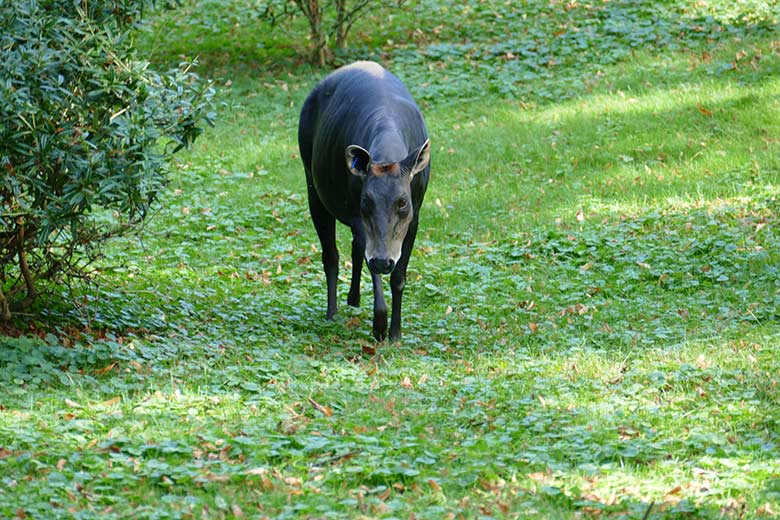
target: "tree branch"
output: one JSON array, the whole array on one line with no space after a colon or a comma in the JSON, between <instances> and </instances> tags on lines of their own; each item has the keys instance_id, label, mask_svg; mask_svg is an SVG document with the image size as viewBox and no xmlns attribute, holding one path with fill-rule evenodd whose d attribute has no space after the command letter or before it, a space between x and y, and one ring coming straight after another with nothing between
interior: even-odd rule
<instances>
[{"instance_id":1,"label":"tree branch","mask_svg":"<svg viewBox=\"0 0 780 520\"><path fill-rule=\"evenodd\" d=\"M352 9L347 9L347 0L336 0L337 14L336 26L334 27L337 38L337 46L345 49L347 36L358 17L359 14L371 4L373 0L362 0L356 1Z\"/></svg>"},{"instance_id":2,"label":"tree branch","mask_svg":"<svg viewBox=\"0 0 780 520\"><path fill-rule=\"evenodd\" d=\"M36 292L32 274L30 271L26 256L24 240L25 239L24 232L25 228L23 219L19 218L17 221L18 228L17 229L18 236L17 240L18 250L18 254L20 269L24 279L27 291L27 295L24 301L31 301L36 297Z\"/></svg>"},{"instance_id":3,"label":"tree branch","mask_svg":"<svg viewBox=\"0 0 780 520\"><path fill-rule=\"evenodd\" d=\"M295 4L308 20L309 24L313 50L313 56L321 66L325 65L326 39L322 29L323 9L319 0L294 0Z\"/></svg>"},{"instance_id":4,"label":"tree branch","mask_svg":"<svg viewBox=\"0 0 780 520\"><path fill-rule=\"evenodd\" d=\"M4 321L9 321L11 317L10 307L6 298L1 288L0 289L0 317Z\"/></svg>"}]
</instances>

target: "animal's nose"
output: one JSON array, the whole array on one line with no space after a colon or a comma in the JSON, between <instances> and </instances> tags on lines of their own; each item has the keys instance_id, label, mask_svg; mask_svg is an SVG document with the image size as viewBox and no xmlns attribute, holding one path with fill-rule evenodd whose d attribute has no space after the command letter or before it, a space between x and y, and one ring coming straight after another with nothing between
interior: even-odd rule
<instances>
[{"instance_id":1,"label":"animal's nose","mask_svg":"<svg viewBox=\"0 0 780 520\"><path fill-rule=\"evenodd\" d=\"M368 263L369 268L373 273L378 274L386 274L390 273L393 269L395 265L395 261L392 259L385 259L371 258Z\"/></svg>"}]
</instances>

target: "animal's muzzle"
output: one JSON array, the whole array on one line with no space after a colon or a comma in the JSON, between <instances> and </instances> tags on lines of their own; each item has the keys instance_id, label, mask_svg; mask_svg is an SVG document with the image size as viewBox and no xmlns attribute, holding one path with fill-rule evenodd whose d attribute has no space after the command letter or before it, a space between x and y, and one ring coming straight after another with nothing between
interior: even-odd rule
<instances>
[{"instance_id":1,"label":"animal's muzzle","mask_svg":"<svg viewBox=\"0 0 780 520\"><path fill-rule=\"evenodd\" d=\"M368 261L368 266L371 272L375 274L386 274L391 273L395 266L395 261L392 259L383 259L373 258Z\"/></svg>"}]
</instances>

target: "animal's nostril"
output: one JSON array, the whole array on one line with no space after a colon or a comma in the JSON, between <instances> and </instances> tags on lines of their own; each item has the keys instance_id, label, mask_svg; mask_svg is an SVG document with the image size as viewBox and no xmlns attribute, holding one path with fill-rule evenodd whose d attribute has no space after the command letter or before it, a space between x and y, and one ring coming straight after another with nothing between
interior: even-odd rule
<instances>
[{"instance_id":1,"label":"animal's nostril","mask_svg":"<svg viewBox=\"0 0 780 520\"><path fill-rule=\"evenodd\" d=\"M395 264L394 260L390 259L378 259L374 258L369 261L369 269L373 272L377 274L386 274L390 273L393 269Z\"/></svg>"}]
</instances>

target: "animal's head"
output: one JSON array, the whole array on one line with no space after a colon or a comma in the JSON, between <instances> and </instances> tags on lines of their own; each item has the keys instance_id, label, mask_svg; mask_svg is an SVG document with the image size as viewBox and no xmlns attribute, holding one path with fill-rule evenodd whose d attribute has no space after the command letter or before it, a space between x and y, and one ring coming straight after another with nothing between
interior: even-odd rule
<instances>
[{"instance_id":1,"label":"animal's head","mask_svg":"<svg viewBox=\"0 0 780 520\"><path fill-rule=\"evenodd\" d=\"M430 145L427 139L422 146L411 152L403 161L378 164L372 162L370 153L360 146L351 145L346 148L345 155L348 169L352 174L363 178L363 185L360 201L360 209L365 233L366 245L365 255L370 271L376 274L386 274L392 271L400 258L404 239L413 217L411 183L414 176L426 168L430 159Z\"/></svg>"}]
</instances>

